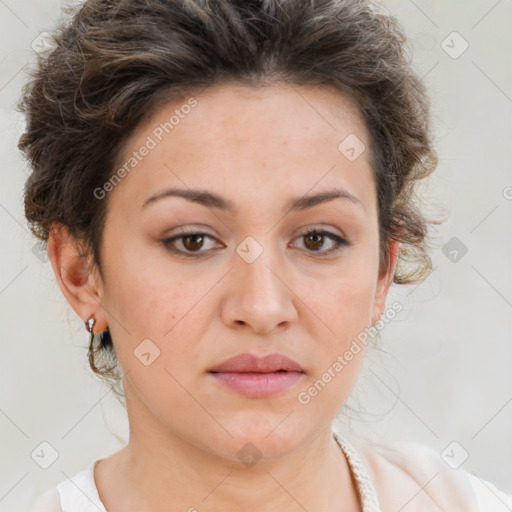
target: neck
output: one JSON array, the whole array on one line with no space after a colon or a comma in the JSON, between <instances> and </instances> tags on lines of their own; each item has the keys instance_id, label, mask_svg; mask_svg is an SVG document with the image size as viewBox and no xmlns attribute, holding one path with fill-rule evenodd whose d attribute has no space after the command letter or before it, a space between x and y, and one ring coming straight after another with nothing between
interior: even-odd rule
<instances>
[{"instance_id":1,"label":"neck","mask_svg":"<svg viewBox=\"0 0 512 512\"><path fill-rule=\"evenodd\" d=\"M223 510L227 512L243 510L249 512L320 510L327 512L360 512L361 506L353 478L345 456L332 434L330 426L324 430L310 443L277 460L261 460L251 467L244 466L241 462L222 458L188 442L157 423L148 423L148 417L143 419L130 418L130 441L126 447L98 464L96 471L96 481L100 498L109 512L126 510L175 512L180 511L197 512Z\"/></svg>"}]
</instances>

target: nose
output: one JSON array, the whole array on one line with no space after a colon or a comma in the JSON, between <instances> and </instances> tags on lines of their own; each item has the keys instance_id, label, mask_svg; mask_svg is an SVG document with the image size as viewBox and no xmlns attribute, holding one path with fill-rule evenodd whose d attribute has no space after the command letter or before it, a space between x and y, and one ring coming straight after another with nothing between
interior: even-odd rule
<instances>
[{"instance_id":1,"label":"nose","mask_svg":"<svg viewBox=\"0 0 512 512\"><path fill-rule=\"evenodd\" d=\"M297 319L298 315L294 302L296 296L286 279L286 271L265 255L270 251L265 251L254 261L249 263L241 259L235 263L235 268L230 274L233 286L228 296L223 303L221 315L224 323L232 328L250 327L256 333L263 334L273 331L276 327L285 328Z\"/></svg>"}]
</instances>

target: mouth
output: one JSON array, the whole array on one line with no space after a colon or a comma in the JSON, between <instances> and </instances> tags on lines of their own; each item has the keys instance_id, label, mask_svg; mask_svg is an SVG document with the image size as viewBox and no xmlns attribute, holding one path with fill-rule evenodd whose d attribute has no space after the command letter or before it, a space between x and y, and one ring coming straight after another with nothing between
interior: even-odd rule
<instances>
[{"instance_id":1,"label":"mouth","mask_svg":"<svg viewBox=\"0 0 512 512\"><path fill-rule=\"evenodd\" d=\"M298 372L304 372L303 368L295 361L281 354L275 353L262 356L257 356L249 353L245 353L233 357L226 360L220 364L210 369L210 372L217 373L269 373L281 371Z\"/></svg>"},{"instance_id":2,"label":"mouth","mask_svg":"<svg viewBox=\"0 0 512 512\"><path fill-rule=\"evenodd\" d=\"M223 387L250 398L265 398L281 394L288 390L304 378L305 372L299 364L283 355L279 354L272 354L260 357L247 353L233 357L210 369L208 373Z\"/></svg>"}]
</instances>

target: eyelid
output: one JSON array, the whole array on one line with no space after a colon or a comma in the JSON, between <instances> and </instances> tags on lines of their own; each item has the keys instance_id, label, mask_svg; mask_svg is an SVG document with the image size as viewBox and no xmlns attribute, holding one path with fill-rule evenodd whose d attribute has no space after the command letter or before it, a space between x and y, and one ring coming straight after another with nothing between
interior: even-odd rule
<instances>
[{"instance_id":1,"label":"eyelid","mask_svg":"<svg viewBox=\"0 0 512 512\"><path fill-rule=\"evenodd\" d=\"M339 229L337 234L331 230L337 229L332 226L328 225L316 224L312 224L300 229L297 236L302 236L309 233L314 232L330 234L337 236L344 239L348 240L347 238Z\"/></svg>"}]
</instances>

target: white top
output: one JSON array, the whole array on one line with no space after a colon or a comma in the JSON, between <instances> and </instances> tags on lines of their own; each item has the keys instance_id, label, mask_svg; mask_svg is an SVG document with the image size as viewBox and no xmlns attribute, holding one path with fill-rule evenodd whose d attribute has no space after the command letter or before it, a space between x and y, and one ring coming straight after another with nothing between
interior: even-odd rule
<instances>
[{"instance_id":1,"label":"white top","mask_svg":"<svg viewBox=\"0 0 512 512\"><path fill-rule=\"evenodd\" d=\"M96 465L101 459L96 459L85 469L69 480L62 481L57 487L60 497L62 512L107 512L105 507L101 501L98 492L94 479L94 469Z\"/></svg>"},{"instance_id":2,"label":"white top","mask_svg":"<svg viewBox=\"0 0 512 512\"><path fill-rule=\"evenodd\" d=\"M365 463L353 445L339 433L333 431L334 436L346 457L350 470L353 475L362 506L362 512L386 512L389 508L385 493L389 491L396 496L400 495L400 490L405 488L405 480L401 483L399 478L393 476L387 462L405 460L413 470L402 474L408 479L422 473L420 469L416 470L416 463L418 468L429 466L417 461L418 456L427 461L426 453L419 444L416 453L407 448L405 453L398 452L398 458L377 456L378 463L371 462L364 447ZM29 512L108 512L100 499L94 479L94 468L101 459L94 459L88 467L71 478L63 481L40 496ZM512 497L500 491L490 483L464 472L463 477L473 492L472 496L467 496L468 504L463 512L507 512L512 511ZM419 496L418 508L405 508L404 512L411 510L446 511L444 507L436 501L446 495L453 496L463 488L455 487L460 484L452 484L452 487L445 487L441 494L429 495L430 500L422 501L426 498ZM385 478L381 478L380 473L374 471L384 468ZM373 482L378 483L380 502ZM390 475L390 481L383 481ZM374 482L370 477L370 473L374 476ZM463 493L467 495L468 488ZM415 503L409 505L416 507ZM371 472L366 470L371 467ZM454 510L449 512L460 512Z\"/></svg>"}]
</instances>

